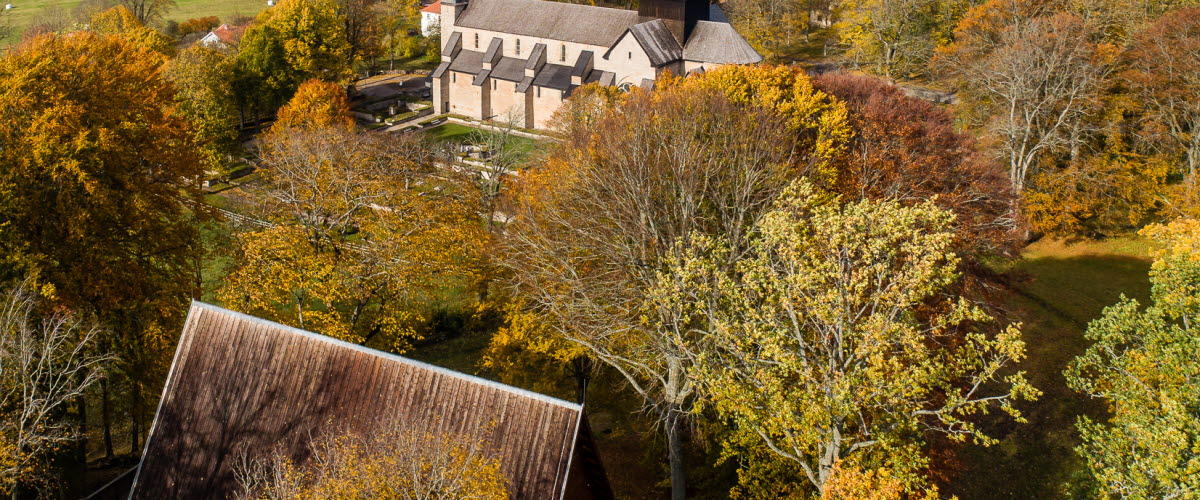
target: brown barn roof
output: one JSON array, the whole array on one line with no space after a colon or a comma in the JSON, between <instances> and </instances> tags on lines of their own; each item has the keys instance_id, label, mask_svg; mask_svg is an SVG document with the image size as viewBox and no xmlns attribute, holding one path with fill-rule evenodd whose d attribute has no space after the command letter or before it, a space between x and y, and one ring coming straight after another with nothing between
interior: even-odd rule
<instances>
[{"instance_id":1,"label":"brown barn roof","mask_svg":"<svg viewBox=\"0 0 1200 500\"><path fill-rule=\"evenodd\" d=\"M307 441L333 423L352 429L370 430L377 423L398 418L406 424L443 432L473 433L492 425L484 438L500 458L512 499L561 499L566 489L571 497L611 497L579 405L193 301L133 487L131 498L225 498L238 489L231 466L238 450L269 451L278 446L298 460L305 459Z\"/></svg>"}]
</instances>

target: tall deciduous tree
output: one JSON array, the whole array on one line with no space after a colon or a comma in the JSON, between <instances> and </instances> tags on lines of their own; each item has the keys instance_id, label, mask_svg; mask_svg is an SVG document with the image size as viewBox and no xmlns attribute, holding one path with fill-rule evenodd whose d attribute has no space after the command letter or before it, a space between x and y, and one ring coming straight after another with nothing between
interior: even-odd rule
<instances>
[{"instance_id":1,"label":"tall deciduous tree","mask_svg":"<svg viewBox=\"0 0 1200 500\"><path fill-rule=\"evenodd\" d=\"M127 7L141 24L147 24L162 19L167 12L176 5L175 0L119 0L123 6Z\"/></svg>"},{"instance_id":2,"label":"tall deciduous tree","mask_svg":"<svg viewBox=\"0 0 1200 500\"><path fill-rule=\"evenodd\" d=\"M698 236L698 243L660 272L653 297L693 318L691 328L703 329L713 348L699 351L696 373L704 399L736 426L735 446L759 442L781 457L798 465L813 488L823 495L834 480L835 467L842 462L866 469L890 469L908 487L920 487L922 481L915 475L925 461L917 446L925 432L941 433L960 441L992 444L970 416L998 408L1020 421L1022 417L1012 402L1038 395L1020 373L1001 377L1000 371L1025 356L1018 328L1011 326L991 335L981 325L991 320L981 309L961 298L944 297L941 292L958 278L950 228L952 215L927 202L908 208L894 201L865 200L844 205L801 180L786 192L772 210L759 220L747 254L739 258L722 240Z\"/></svg>"},{"instance_id":3,"label":"tall deciduous tree","mask_svg":"<svg viewBox=\"0 0 1200 500\"><path fill-rule=\"evenodd\" d=\"M458 184L450 175L436 175L415 138L388 138L356 132L344 127L273 129L263 144L269 199L256 213L270 225L241 234L243 257L217 294L229 307L352 342L367 343L377 338L392 342L384 347L404 349L414 333L410 329L422 306L457 282L470 283L483 240L483 223L479 219L468 187Z\"/></svg>"},{"instance_id":4,"label":"tall deciduous tree","mask_svg":"<svg viewBox=\"0 0 1200 500\"><path fill-rule=\"evenodd\" d=\"M685 497L684 423L695 396L691 343L698 340L677 313L649 296L658 271L691 233L719 235L741 250L754 223L792 176L822 172L832 136L844 135L844 111L789 68L730 68L711 71L693 82L668 82L654 93L634 91L615 108L595 115L583 111L579 116L598 116L589 131L576 127L569 141L551 153L547 163L523 176L517 218L508 235L510 243L506 257L518 293L533 310L548 317L544 324L566 339L585 347L592 356L621 373L658 419L667 437L673 499Z\"/></svg>"},{"instance_id":5,"label":"tall deciduous tree","mask_svg":"<svg viewBox=\"0 0 1200 500\"><path fill-rule=\"evenodd\" d=\"M97 13L90 18L87 28L103 35L121 38L133 44L170 56L174 55L175 49L173 39L147 26L136 15L123 5L118 5Z\"/></svg>"},{"instance_id":6,"label":"tall deciduous tree","mask_svg":"<svg viewBox=\"0 0 1200 500\"><path fill-rule=\"evenodd\" d=\"M232 85L228 77L235 62L231 56L220 51L197 44L182 51L166 66L165 73L178 89L178 112L192 125L200 155L210 170L218 170L227 162L228 156L237 145L237 132L238 120Z\"/></svg>"},{"instance_id":7,"label":"tall deciduous tree","mask_svg":"<svg viewBox=\"0 0 1200 500\"><path fill-rule=\"evenodd\" d=\"M1038 7L1021 8L1022 2L1000 5L990 2L976 8L959 26L959 41L942 51L940 62L956 74L976 112L986 116L986 130L995 143L998 157L1008 165L1009 179L1015 190L1022 191L1043 160L1055 150L1065 148L1071 151L1072 160L1077 159L1081 127L1086 117L1093 112L1097 95L1111 67L1105 48L1090 42L1085 24L1078 16L1064 13L1030 18L1028 12L1038 11Z\"/></svg>"},{"instance_id":8,"label":"tall deciduous tree","mask_svg":"<svg viewBox=\"0 0 1200 500\"><path fill-rule=\"evenodd\" d=\"M1071 388L1106 401L1111 416L1106 424L1080 416L1077 425L1084 442L1075 450L1087 460L1088 466L1106 494L1114 498L1188 498L1200 490L1200 458L1195 451L1200 441L1200 365L1195 353L1200 352L1200 221L1182 220L1163 226L1151 226L1142 231L1161 245L1150 273L1153 304L1143 310L1136 300L1123 298L1117 305L1106 308L1100 317L1089 324L1086 335L1094 344L1081 356L1077 357L1065 374Z\"/></svg>"},{"instance_id":9,"label":"tall deciduous tree","mask_svg":"<svg viewBox=\"0 0 1200 500\"><path fill-rule=\"evenodd\" d=\"M500 460L488 446L486 432L470 433L438 432L411 428L396 422L389 422L373 433L335 432L315 437L309 444L309 458L299 464L291 457L276 453L264 453L256 457L247 456L233 468L243 490L235 497L244 500L288 500L298 498L332 498L418 500L446 499L467 500L507 500L509 495Z\"/></svg>"},{"instance_id":10,"label":"tall deciduous tree","mask_svg":"<svg viewBox=\"0 0 1200 500\"><path fill-rule=\"evenodd\" d=\"M164 56L120 39L89 32L79 32L61 36L45 35L23 45L0 60L0 138L0 236L0 253L4 272L34 272L42 282L54 285L56 299L74 310L96 314L109 333L103 342L119 354L118 379L130 385L132 414L131 441L136 449L149 407L145 402L165 372L173 344L172 336L194 290L191 274L202 250L195 219L206 217L200 184L204 168L196 156L193 132L175 110L175 88L163 75Z\"/></svg>"},{"instance_id":11,"label":"tall deciduous tree","mask_svg":"<svg viewBox=\"0 0 1200 500\"><path fill-rule=\"evenodd\" d=\"M334 0L283 0L276 5L260 14L239 42L238 62L233 73L233 84L239 107L249 119L271 114L291 98L301 83L313 78L346 84L352 75L353 59L345 28L345 21Z\"/></svg>"},{"instance_id":12,"label":"tall deciduous tree","mask_svg":"<svg viewBox=\"0 0 1200 500\"><path fill-rule=\"evenodd\" d=\"M923 100L907 96L900 90L877 79L833 72L813 79L816 88L844 102L849 110L850 125L854 132L844 155L840 156L835 191L850 199L889 199L912 205L932 199L938 206L955 214L956 248L970 264L980 256L1012 253L1018 243L1017 199L1000 166L977 152L977 142L968 135L957 130L952 114Z\"/></svg>"},{"instance_id":13,"label":"tall deciduous tree","mask_svg":"<svg viewBox=\"0 0 1200 500\"><path fill-rule=\"evenodd\" d=\"M1130 68L1123 76L1134 92L1139 103L1146 108L1146 129L1152 146L1162 152L1182 159L1180 171L1194 177L1200 170L1200 102L1195 97L1200 94L1200 8L1188 8L1171 12L1144 31L1136 35L1125 56Z\"/></svg>"},{"instance_id":14,"label":"tall deciduous tree","mask_svg":"<svg viewBox=\"0 0 1200 500\"><path fill-rule=\"evenodd\" d=\"M296 127L311 128L340 127L349 128L354 125L345 88L335 83L312 79L301 84L293 98L278 111L275 127L280 128L280 133L286 133L288 128Z\"/></svg>"}]
</instances>

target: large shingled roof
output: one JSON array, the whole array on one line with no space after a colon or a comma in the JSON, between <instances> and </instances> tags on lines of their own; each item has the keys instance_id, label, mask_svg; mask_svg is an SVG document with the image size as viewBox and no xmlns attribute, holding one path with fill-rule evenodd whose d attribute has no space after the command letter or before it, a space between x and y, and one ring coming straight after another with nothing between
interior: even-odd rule
<instances>
[{"instance_id":1,"label":"large shingled roof","mask_svg":"<svg viewBox=\"0 0 1200 500\"><path fill-rule=\"evenodd\" d=\"M683 59L690 61L719 64L751 64L761 62L763 58L736 30L733 26L726 22L698 21L683 49Z\"/></svg>"},{"instance_id":2,"label":"large shingled roof","mask_svg":"<svg viewBox=\"0 0 1200 500\"><path fill-rule=\"evenodd\" d=\"M299 461L307 458L306 442L335 423L341 428L367 431L382 422L398 419L404 424L435 431L484 435L487 446L499 455L512 499L586 498L612 497L596 458L586 420L579 405L322 336L193 301L136 478L131 498L226 498L238 488L231 467L238 450L281 450ZM490 425L489 433L477 432Z\"/></svg>"},{"instance_id":3,"label":"large shingled roof","mask_svg":"<svg viewBox=\"0 0 1200 500\"><path fill-rule=\"evenodd\" d=\"M580 43L608 47L618 39L627 28L639 22L639 15L637 11L583 5L541 0L472 0L456 23L457 26L527 36Z\"/></svg>"}]
</instances>

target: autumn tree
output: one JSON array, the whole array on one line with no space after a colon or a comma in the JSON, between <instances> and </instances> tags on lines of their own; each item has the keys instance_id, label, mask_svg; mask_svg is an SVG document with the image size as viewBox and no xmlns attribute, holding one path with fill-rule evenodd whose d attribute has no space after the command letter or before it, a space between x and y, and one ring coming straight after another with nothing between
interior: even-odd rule
<instances>
[{"instance_id":1,"label":"autumn tree","mask_svg":"<svg viewBox=\"0 0 1200 500\"><path fill-rule=\"evenodd\" d=\"M334 0L283 0L272 8L261 13L247 30L239 43L237 63L232 75L235 95L245 123L273 113L292 97L301 83L313 78L346 84L352 75L353 60L345 29L345 22Z\"/></svg>"},{"instance_id":2,"label":"autumn tree","mask_svg":"<svg viewBox=\"0 0 1200 500\"><path fill-rule=\"evenodd\" d=\"M88 389L97 383L111 357L97 349L102 332L94 323L85 322L63 310L55 310L41 294L53 289L38 285L35 279L24 279L5 291L0 299L0 391L3 395L0 417L0 492L15 494L20 485L47 479L49 464L46 455L78 438L78 424L67 417L66 410L78 401Z\"/></svg>"},{"instance_id":3,"label":"autumn tree","mask_svg":"<svg viewBox=\"0 0 1200 500\"><path fill-rule=\"evenodd\" d=\"M336 83L312 79L301 84L293 98L278 111L275 126L284 129L295 127L308 127L315 128L338 127L349 128L354 125L345 88Z\"/></svg>"},{"instance_id":4,"label":"autumn tree","mask_svg":"<svg viewBox=\"0 0 1200 500\"><path fill-rule=\"evenodd\" d=\"M231 56L220 51L197 44L181 51L165 68L165 74L176 86L179 98L178 113L191 124L199 153L208 169L217 171L227 163L229 154L237 147L238 135L237 111L234 100L233 89L228 76L235 61Z\"/></svg>"},{"instance_id":5,"label":"autumn tree","mask_svg":"<svg viewBox=\"0 0 1200 500\"><path fill-rule=\"evenodd\" d=\"M71 310L96 315L107 332L100 343L120 356L112 379L121 383L129 397L131 445L136 450L161 377L165 377L178 325L195 285L191 275L202 251L196 221L208 217L200 188L203 166L195 154L194 133L175 109L176 91L161 71L166 57L123 40L86 31L59 36L45 35L19 47L0 60L0 117L0 165L0 251L4 274L35 274L41 283L53 286L55 300ZM110 393L102 383L102 399L107 404Z\"/></svg>"},{"instance_id":6,"label":"autumn tree","mask_svg":"<svg viewBox=\"0 0 1200 500\"><path fill-rule=\"evenodd\" d=\"M145 25L136 15L123 5L118 5L103 11L99 12L90 18L87 28L103 35L121 38L132 44L170 56L175 54L174 40Z\"/></svg>"},{"instance_id":7,"label":"autumn tree","mask_svg":"<svg viewBox=\"0 0 1200 500\"><path fill-rule=\"evenodd\" d=\"M395 60L397 51L406 38L408 29L417 29L420 25L420 4L409 0L382 0L372 5L378 24L381 47L384 53L389 59L389 69L395 69Z\"/></svg>"},{"instance_id":8,"label":"autumn tree","mask_svg":"<svg viewBox=\"0 0 1200 500\"><path fill-rule=\"evenodd\" d=\"M264 204L252 210L266 225L240 233L242 258L217 292L221 302L234 309L356 343L379 342L387 349L404 350L416 333L411 329L429 301L436 299L455 283L471 283L483 238L483 225L476 214L469 188L453 176L435 172L423 147L412 137L382 137L341 127L274 129L263 139L262 152L267 181Z\"/></svg>"},{"instance_id":9,"label":"autumn tree","mask_svg":"<svg viewBox=\"0 0 1200 500\"><path fill-rule=\"evenodd\" d=\"M941 292L959 278L950 229L953 216L928 202L908 207L894 201L866 200L845 204L799 180L758 222L747 252L738 257L721 239L697 236L698 243L660 272L653 297L694 318L689 326L703 331L713 348L700 351L696 372L703 398L738 429L732 446L758 443L799 466L812 488L825 495L837 465L844 460L866 470L892 470L906 489L923 487L918 471L925 462L919 446L924 433L941 433L954 440L990 444L996 442L980 430L972 415L1000 409L1021 422L1013 402L1038 395L1020 373L1002 376L1000 371L1024 357L1024 346L1016 326L986 333L987 313L964 299L944 296Z\"/></svg>"},{"instance_id":10,"label":"autumn tree","mask_svg":"<svg viewBox=\"0 0 1200 500\"><path fill-rule=\"evenodd\" d=\"M1200 181L1200 105L1195 97L1200 91L1200 8L1187 8L1171 12L1144 31L1135 36L1125 55L1129 68L1122 76L1145 111L1145 121L1142 128L1147 146L1154 152L1179 165L1177 171L1186 177L1182 190L1200 191L1196 186ZM1183 202L1183 211L1200 206Z\"/></svg>"},{"instance_id":11,"label":"autumn tree","mask_svg":"<svg viewBox=\"0 0 1200 500\"><path fill-rule=\"evenodd\" d=\"M218 18L214 16L205 16L207 17L194 18L186 20L178 25L178 33L180 37L184 37L193 33L206 33L221 25Z\"/></svg>"},{"instance_id":12,"label":"autumn tree","mask_svg":"<svg viewBox=\"0 0 1200 500\"><path fill-rule=\"evenodd\" d=\"M724 5L728 12L731 22L753 47L766 57L778 57L784 55L794 42L808 35L809 13L800 0L732 0Z\"/></svg>"},{"instance_id":13,"label":"autumn tree","mask_svg":"<svg viewBox=\"0 0 1200 500\"><path fill-rule=\"evenodd\" d=\"M1083 457L1105 494L1113 498L1188 498L1200 490L1200 461L1195 450L1200 438L1200 393L1195 389L1200 382L1200 363L1195 354L1200 351L1200 223L1194 220L1180 220L1164 226L1151 226L1141 231L1159 245L1150 273L1153 304L1143 309L1138 301L1122 297L1119 303L1104 310L1100 317L1089 324L1085 337L1095 343L1065 371L1070 387L1106 402L1110 416L1107 422L1098 422L1084 416L1076 423L1084 442L1075 450Z\"/></svg>"},{"instance_id":14,"label":"autumn tree","mask_svg":"<svg viewBox=\"0 0 1200 500\"><path fill-rule=\"evenodd\" d=\"M417 430L392 422L378 431L370 433L336 432L318 436L310 442L308 459L300 463L277 452L253 457L245 455L233 468L242 489L237 498L248 500L288 500L298 498L325 498L415 500L504 500L509 498L505 479L500 470L501 463L494 451L486 448L486 436Z\"/></svg>"},{"instance_id":15,"label":"autumn tree","mask_svg":"<svg viewBox=\"0 0 1200 500\"><path fill-rule=\"evenodd\" d=\"M144 25L162 19L168 11L176 5L175 0L119 0L122 6L126 7L140 23Z\"/></svg>"},{"instance_id":16,"label":"autumn tree","mask_svg":"<svg viewBox=\"0 0 1200 500\"><path fill-rule=\"evenodd\" d=\"M958 131L952 114L925 101L907 96L899 89L874 78L832 72L813 79L815 88L844 102L848 110L850 127L854 132L843 155L839 156L835 190L849 200L868 199L889 199L912 205L932 199L939 207L954 213L956 248L969 265L977 265L976 259L983 256L1012 254L1018 242L1017 200L1000 166L979 153L976 141L968 135Z\"/></svg>"},{"instance_id":17,"label":"autumn tree","mask_svg":"<svg viewBox=\"0 0 1200 500\"><path fill-rule=\"evenodd\" d=\"M995 142L996 156L1008 166L1010 184L1018 191L1022 191L1043 162L1056 150L1067 150L1072 161L1078 159L1084 121L1094 110L1097 95L1110 69L1110 58L1105 48L1091 42L1082 19L1067 13L1029 18L1020 8L993 15L974 12L960 24L958 41L941 52L940 63L956 75L972 107L980 114L988 137ZM1005 9L988 2L975 10Z\"/></svg>"},{"instance_id":18,"label":"autumn tree","mask_svg":"<svg viewBox=\"0 0 1200 500\"><path fill-rule=\"evenodd\" d=\"M667 82L653 93L634 91L613 108L598 114L589 131L579 128L537 168L523 172L515 223L509 228L505 265L511 270L516 293L558 335L587 349L590 355L620 373L643 399L666 435L673 499L686 494L684 464L685 421L695 398L692 343L698 341L681 317L650 296L658 272L691 233L720 235L741 249L753 224L791 177L807 173L815 175L824 168L830 137L843 133L844 111L812 88L804 76L786 68L746 69L733 67L710 72L692 82Z\"/></svg>"},{"instance_id":19,"label":"autumn tree","mask_svg":"<svg viewBox=\"0 0 1200 500\"><path fill-rule=\"evenodd\" d=\"M336 0L339 14L344 24L344 31L349 49L347 53L347 59L353 63L363 61L369 62L370 67L382 51L381 40L383 25L375 5L379 0Z\"/></svg>"},{"instance_id":20,"label":"autumn tree","mask_svg":"<svg viewBox=\"0 0 1200 500\"><path fill-rule=\"evenodd\" d=\"M926 64L932 56L936 42L932 34L936 29L937 12L942 6L941 0L860 0L844 8L843 18L838 24L839 37L850 46L849 55L857 61L864 61L885 78L892 79L924 71Z\"/></svg>"}]
</instances>

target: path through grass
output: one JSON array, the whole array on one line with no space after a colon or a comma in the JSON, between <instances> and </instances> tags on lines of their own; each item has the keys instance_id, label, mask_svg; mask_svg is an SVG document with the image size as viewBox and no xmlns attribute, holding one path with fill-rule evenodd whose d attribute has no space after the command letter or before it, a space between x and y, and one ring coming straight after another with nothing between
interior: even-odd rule
<instances>
[{"instance_id":1,"label":"path through grass","mask_svg":"<svg viewBox=\"0 0 1200 500\"><path fill-rule=\"evenodd\" d=\"M948 489L962 499L1044 499L1077 498L1083 465L1072 450L1079 442L1073 426L1078 415L1103 415L1103 406L1067 388L1062 372L1070 361L1089 346L1083 335L1087 323L1098 316L1104 307L1115 304L1122 293L1146 303L1149 293L1147 246L1142 239L1126 238L1097 242L1068 243L1045 240L1031 245L1008 271L1012 292L1004 303L1015 321L1022 321L1028 357L1021 365L1034 385L1045 393L1040 400L1023 406L1029 424L998 423L991 426L993 435L1001 437L1001 442L993 447L964 446L954 461L962 466Z\"/></svg>"}]
</instances>

